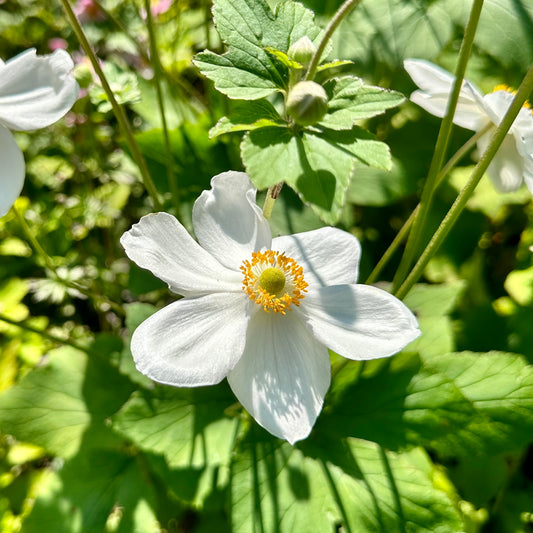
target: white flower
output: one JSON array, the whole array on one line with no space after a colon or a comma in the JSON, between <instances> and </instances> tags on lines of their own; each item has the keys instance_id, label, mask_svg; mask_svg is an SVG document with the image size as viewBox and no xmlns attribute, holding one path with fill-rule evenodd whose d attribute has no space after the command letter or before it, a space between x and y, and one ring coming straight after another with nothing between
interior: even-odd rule
<instances>
[{"instance_id":1,"label":"white flower","mask_svg":"<svg viewBox=\"0 0 533 533\"><path fill-rule=\"evenodd\" d=\"M161 383L184 387L211 385L227 378L236 397L257 422L273 434L292 443L308 436L321 409L330 381L329 348L350 359L365 360L389 356L399 351L420 334L416 319L403 303L388 293L372 286L356 285L361 246L353 235L332 227L272 239L268 222L255 202L256 191L246 174L230 171L214 177L211 182L212 189L203 192L194 205L193 220L197 243L173 216L163 213L147 215L122 236L121 241L129 258L167 283L172 291L185 297L159 310L139 326L133 334L131 348L137 368L150 378Z\"/></svg>"},{"instance_id":2,"label":"white flower","mask_svg":"<svg viewBox=\"0 0 533 533\"><path fill-rule=\"evenodd\" d=\"M52 55L37 57L35 49L29 49L6 62L0 61L0 159L2 163L0 171L0 216L6 214L22 190L25 173L25 167L22 153L9 130L28 131L45 127L57 121L71 108L78 96L78 85L70 73L73 67L73 63L68 53L63 50L56 50Z\"/></svg>"},{"instance_id":3,"label":"white flower","mask_svg":"<svg viewBox=\"0 0 533 533\"><path fill-rule=\"evenodd\" d=\"M533 117L529 108L524 107L519 113L509 132L488 168L488 173L496 188L502 192L509 192L518 189L524 181L529 189L533 192ZM497 87L494 92L484 95L471 83L465 79L461 89L453 122L457 125L475 131L479 131L489 125L498 126L510 106L514 96L513 92L507 88ZM404 61L404 67L420 90L415 91L411 96L411 100L433 115L443 118L455 78L452 74L425 60L408 59ZM486 150L493 132L493 127L477 141L480 154Z\"/></svg>"}]
</instances>

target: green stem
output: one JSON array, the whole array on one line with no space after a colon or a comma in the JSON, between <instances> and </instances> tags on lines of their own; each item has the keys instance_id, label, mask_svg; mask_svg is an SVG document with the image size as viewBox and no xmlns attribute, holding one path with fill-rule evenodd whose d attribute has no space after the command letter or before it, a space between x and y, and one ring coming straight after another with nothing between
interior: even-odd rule
<instances>
[{"instance_id":1,"label":"green stem","mask_svg":"<svg viewBox=\"0 0 533 533\"><path fill-rule=\"evenodd\" d=\"M365 282L367 284L371 284L377 281L379 276L386 265L399 247L404 241L419 210L421 204L418 204L404 224ZM480 137L487 133L493 124L489 124L470 137L468 141L461 147L457 151L450 159L442 169L437 178L436 188L439 187L446 176L476 143Z\"/></svg>"},{"instance_id":2,"label":"green stem","mask_svg":"<svg viewBox=\"0 0 533 533\"><path fill-rule=\"evenodd\" d=\"M304 80L312 80L314 77L322 55L327 44L332 35L339 25L342 20L361 0L346 0L337 11L329 23L310 63Z\"/></svg>"},{"instance_id":3,"label":"green stem","mask_svg":"<svg viewBox=\"0 0 533 533\"><path fill-rule=\"evenodd\" d=\"M455 78L446 113L442 121L428 175L421 195L420 208L414 220L412 229L409 235L405 251L393 281L393 290L397 289L406 276L413 262L416 254L421 244L424 229L436 187L437 178L442 165L449 142L455 113L466 69L471 52L476 31L484 0L474 0L460 50Z\"/></svg>"},{"instance_id":4,"label":"green stem","mask_svg":"<svg viewBox=\"0 0 533 533\"><path fill-rule=\"evenodd\" d=\"M496 154L524 103L533 89L533 65L531 65L508 110L500 124L496 129L485 152L474 169L467 183L460 193L407 278L395 293L398 298L403 299L409 291L421 276L427 264L436 252L448 234L466 205L474 190Z\"/></svg>"},{"instance_id":5,"label":"green stem","mask_svg":"<svg viewBox=\"0 0 533 533\"><path fill-rule=\"evenodd\" d=\"M98 59L69 3L69 0L61 0L65 12L80 43L91 63L102 84L102 86L108 98L125 139L133 158L139 169L143 183L154 204L155 210L161 210L162 206L160 199L154 184L151 178L144 158L136 141L123 108L119 105L99 63Z\"/></svg>"},{"instance_id":6,"label":"green stem","mask_svg":"<svg viewBox=\"0 0 533 533\"><path fill-rule=\"evenodd\" d=\"M166 167L167 179L177 216L180 217L180 206L178 186L173 169L174 160L171 147L167 123L161 86L161 80L162 68L158 54L156 38L151 11L150 0L145 0L145 6L150 44L150 53L152 61L154 74L154 80L159 110L161 118L164 141L166 158Z\"/></svg>"},{"instance_id":7,"label":"green stem","mask_svg":"<svg viewBox=\"0 0 533 533\"><path fill-rule=\"evenodd\" d=\"M283 186L283 182L273 185L273 186L269 187L263 208L263 214L266 219L269 220L272 214L273 208L276 200Z\"/></svg>"},{"instance_id":8,"label":"green stem","mask_svg":"<svg viewBox=\"0 0 533 533\"><path fill-rule=\"evenodd\" d=\"M17 322L4 315L0 313L0 321L5 322L29 332L37 334L46 339L58 344L67 345L90 355L92 355L91 350L83 346L72 340L66 339L61 338L43 330L34 327L28 324L24 321Z\"/></svg>"}]
</instances>

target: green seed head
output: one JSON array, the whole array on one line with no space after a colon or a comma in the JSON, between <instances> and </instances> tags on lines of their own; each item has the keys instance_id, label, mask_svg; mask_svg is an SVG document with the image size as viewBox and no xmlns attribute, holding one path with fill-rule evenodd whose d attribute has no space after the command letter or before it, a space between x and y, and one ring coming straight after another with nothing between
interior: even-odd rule
<instances>
[{"instance_id":1,"label":"green seed head","mask_svg":"<svg viewBox=\"0 0 533 533\"><path fill-rule=\"evenodd\" d=\"M300 81L291 89L287 98L286 107L287 112L294 120L297 124L304 125L311 125L316 123L321 120L326 113L328 104L328 100L327 95L323 87L317 83L312 81Z\"/></svg>"},{"instance_id":2,"label":"green seed head","mask_svg":"<svg viewBox=\"0 0 533 533\"><path fill-rule=\"evenodd\" d=\"M282 291L285 285L285 276L283 272L278 268L271 267L264 270L261 274L259 278L259 285L267 292L272 295L276 295Z\"/></svg>"}]
</instances>

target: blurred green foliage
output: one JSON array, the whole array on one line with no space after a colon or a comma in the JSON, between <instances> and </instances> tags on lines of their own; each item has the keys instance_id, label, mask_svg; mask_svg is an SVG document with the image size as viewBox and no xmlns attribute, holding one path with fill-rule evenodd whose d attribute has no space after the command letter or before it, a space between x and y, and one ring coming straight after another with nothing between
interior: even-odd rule
<instances>
[{"instance_id":1,"label":"blurred green foliage","mask_svg":"<svg viewBox=\"0 0 533 533\"><path fill-rule=\"evenodd\" d=\"M182 390L156 385L135 370L128 341L137 324L171 299L166 287L149 273L130 264L119 244L120 235L152 208L113 116L58 2L4 0L0 10L0 57L5 60L30 47L48 54L60 38L74 58L85 87L68 117L46 130L15 135L27 162L27 180L17 206L53 262L53 269L32 251L18 219L11 212L0 220L0 525L1 533L53 531L57 533L150 532L354 532L529 533L533 531L533 265L533 209L528 190L501 196L484 180L449 237L406 302L418 315L423 335L404 352L386 361L348 362L332 354L334 380L313 434L294 448L271 437L242 411L225 383L208 389ZM222 54L225 50L213 26L208 0L176 0L155 19L172 158L167 156L148 49L148 35L141 0L102 0L101 7L83 14L84 29L116 86L165 207L191 229L191 205L213 175L228 169L242 170L239 132L209 139L209 131L221 117L235 113L235 104L215 91L192 64L193 56L207 48ZM453 71L470 3L456 0L363 0L335 33L328 58L351 60L337 71L408 95L415 88L401 66L406 57L428 58ZM345 171L346 198L336 202L338 226L357 235L363 246L361 281L368 275L415 206L431 157L440 121L407 102L383 114L357 122L392 150L392 170L357 165L351 179ZM467 76L486 92L499 82L516 87L533 58L533 0L486 0ZM274 235L311 230L324 224L294 191L284 188L270 221ZM466 179L474 159L468 155L438 190L428 233L435 229ZM316 23L323 28L341 2L308 0L301 3L316 11ZM450 154L467 141L466 131L455 129ZM171 196L168 165L179 190L178 205ZM391 280L398 256L381 276ZM256 142L249 156L264 164Z\"/></svg>"}]
</instances>

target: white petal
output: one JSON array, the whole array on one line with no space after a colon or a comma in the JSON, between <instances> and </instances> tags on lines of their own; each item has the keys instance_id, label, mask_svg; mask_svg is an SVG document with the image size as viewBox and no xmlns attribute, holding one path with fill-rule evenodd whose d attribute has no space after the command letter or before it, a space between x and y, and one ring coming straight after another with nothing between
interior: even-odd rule
<instances>
[{"instance_id":1,"label":"white petal","mask_svg":"<svg viewBox=\"0 0 533 533\"><path fill-rule=\"evenodd\" d=\"M0 160L2 164L0 171L0 217L6 214L20 194L24 183L25 171L25 166L22 153L10 131L6 128L0 125Z\"/></svg>"},{"instance_id":2,"label":"white petal","mask_svg":"<svg viewBox=\"0 0 533 533\"><path fill-rule=\"evenodd\" d=\"M263 216L262 211L256 203L256 190L247 175L241 172L229 171L213 177L211 181L211 190L203 192L195 203L193 210L193 225L198 242L224 265L230 268L238 269L244 260L250 258L251 253L264 247L269 248L271 243L271 234L268 222Z\"/></svg>"},{"instance_id":3,"label":"white petal","mask_svg":"<svg viewBox=\"0 0 533 533\"><path fill-rule=\"evenodd\" d=\"M45 127L55 122L68 112L78 97L79 88L77 83L70 73L74 65L68 53L63 50L56 50L53 54L45 56L37 56L33 48L22 53L0 66L0 123L14 130L31 130Z\"/></svg>"},{"instance_id":4,"label":"white petal","mask_svg":"<svg viewBox=\"0 0 533 533\"><path fill-rule=\"evenodd\" d=\"M311 291L303 300L298 312L304 316L307 324L317 339L326 346L344 357L356 360L365 360L389 356L401 350L420 334L416 319L409 309L399 300L390 294L375 287L364 285L338 285L327 287L322 287L315 291Z\"/></svg>"},{"instance_id":5,"label":"white petal","mask_svg":"<svg viewBox=\"0 0 533 533\"><path fill-rule=\"evenodd\" d=\"M503 193L517 190L523 184L526 163L523 156L519 151L517 147L517 141L513 135L507 134L498 151L488 167L487 172L497 190ZM478 147L480 154L484 153L490 141L492 135L488 134L481 137L478 141Z\"/></svg>"},{"instance_id":6,"label":"white petal","mask_svg":"<svg viewBox=\"0 0 533 533\"><path fill-rule=\"evenodd\" d=\"M410 99L428 112L439 117L444 117L455 77L445 70L427 61L410 59L404 61L404 67L414 81L422 90L413 92ZM462 127L475 131L484 126L488 119L482 105L483 94L469 82L465 80L461 89L453 122Z\"/></svg>"},{"instance_id":7,"label":"white petal","mask_svg":"<svg viewBox=\"0 0 533 533\"><path fill-rule=\"evenodd\" d=\"M217 293L192 299L186 298L175 302L161 309L142 323L134 332L131 342L131 351L138 370L155 381L175 386L190 387L216 384L220 382L236 364L244 350L248 323L249 302L244 294Z\"/></svg>"},{"instance_id":8,"label":"white petal","mask_svg":"<svg viewBox=\"0 0 533 533\"><path fill-rule=\"evenodd\" d=\"M315 340L294 313L288 313L284 316L259 312L250 321L244 354L235 367L228 375L228 381L237 398L258 423L275 436L287 440L291 444L308 436L322 407L323 399L330 384L330 362L327 349Z\"/></svg>"},{"instance_id":9,"label":"white petal","mask_svg":"<svg viewBox=\"0 0 533 533\"><path fill-rule=\"evenodd\" d=\"M149 270L156 276L167 283L172 291L185 296L192 296L212 292L232 291L241 292L242 284L242 273L225 268L193 239L175 217L166 213L156 213L145 216L128 231L123 234L120 241L130 259L139 266Z\"/></svg>"},{"instance_id":10,"label":"white petal","mask_svg":"<svg viewBox=\"0 0 533 533\"><path fill-rule=\"evenodd\" d=\"M274 238L272 242L272 250L283 252L289 257L293 258L304 270L304 278L308 284L323 286L327 285L356 283L358 276L358 270L361 253L361 248L357 239L352 235L336 228L326 227L312 231Z\"/></svg>"}]
</instances>

